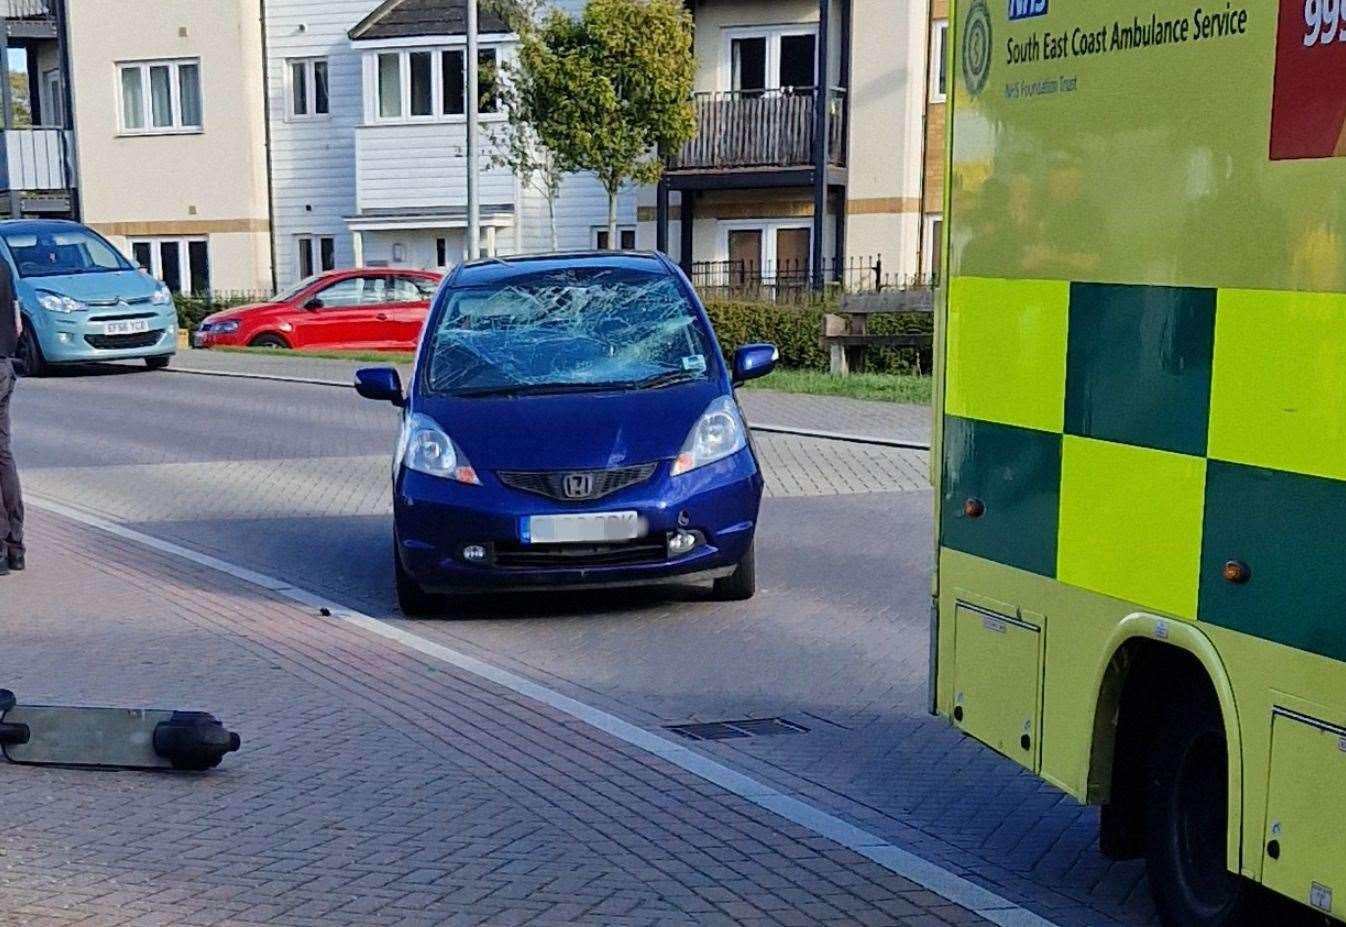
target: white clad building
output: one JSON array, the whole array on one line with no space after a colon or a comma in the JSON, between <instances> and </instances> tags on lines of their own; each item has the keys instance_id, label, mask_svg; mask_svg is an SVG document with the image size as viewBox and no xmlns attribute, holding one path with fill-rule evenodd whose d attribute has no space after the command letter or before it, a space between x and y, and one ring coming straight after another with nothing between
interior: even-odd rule
<instances>
[{"instance_id":1,"label":"white clad building","mask_svg":"<svg viewBox=\"0 0 1346 927\"><path fill-rule=\"evenodd\" d=\"M465 3L455 0L267 0L265 25L273 214L277 276L280 287L327 268L358 265L444 269L459 263L465 251L466 205L466 124L464 115ZM480 195L484 252L504 255L550 249L551 235L545 198L505 168L491 165L492 137L502 124L491 85L496 64L510 60L517 42L501 20L484 12L479 23L481 64ZM590 176L568 176L557 204L559 244L562 249L584 249L606 244L607 200L601 185ZM634 245L636 199L634 191L620 198L623 244ZM556 5L578 12L583 0L566 0Z\"/></svg>"}]
</instances>

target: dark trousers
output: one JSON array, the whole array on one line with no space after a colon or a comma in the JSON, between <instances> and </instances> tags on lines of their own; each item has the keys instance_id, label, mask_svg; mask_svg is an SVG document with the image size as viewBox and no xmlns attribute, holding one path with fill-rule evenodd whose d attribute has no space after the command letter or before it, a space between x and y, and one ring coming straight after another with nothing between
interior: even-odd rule
<instances>
[{"instance_id":1,"label":"dark trousers","mask_svg":"<svg viewBox=\"0 0 1346 927\"><path fill-rule=\"evenodd\" d=\"M11 359L0 357L0 556L7 550L17 553L24 552L23 531L24 513L19 478L11 447L10 403L17 380Z\"/></svg>"}]
</instances>

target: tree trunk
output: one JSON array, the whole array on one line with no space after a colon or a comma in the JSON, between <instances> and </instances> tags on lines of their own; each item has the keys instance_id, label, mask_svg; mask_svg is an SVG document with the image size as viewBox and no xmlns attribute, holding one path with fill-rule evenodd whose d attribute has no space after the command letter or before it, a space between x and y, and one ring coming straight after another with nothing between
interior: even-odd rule
<instances>
[{"instance_id":1,"label":"tree trunk","mask_svg":"<svg viewBox=\"0 0 1346 927\"><path fill-rule=\"evenodd\" d=\"M551 249L554 253L559 251L559 241L556 217L556 206L557 192L553 190L548 193L547 199L549 215L551 242Z\"/></svg>"},{"instance_id":2,"label":"tree trunk","mask_svg":"<svg viewBox=\"0 0 1346 927\"><path fill-rule=\"evenodd\" d=\"M617 216L617 202L618 190L609 187L608 192L609 209L608 214L608 238L609 250L620 250L620 241L618 233Z\"/></svg>"}]
</instances>

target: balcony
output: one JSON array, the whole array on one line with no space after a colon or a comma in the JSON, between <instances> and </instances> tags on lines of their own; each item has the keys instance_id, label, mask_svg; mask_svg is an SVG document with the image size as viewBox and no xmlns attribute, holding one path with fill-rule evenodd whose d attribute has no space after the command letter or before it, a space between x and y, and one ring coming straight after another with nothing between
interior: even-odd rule
<instances>
[{"instance_id":1,"label":"balcony","mask_svg":"<svg viewBox=\"0 0 1346 927\"><path fill-rule=\"evenodd\" d=\"M0 0L0 15L4 16L6 29L10 38L52 39L56 38L56 18L50 0Z\"/></svg>"},{"instance_id":2,"label":"balcony","mask_svg":"<svg viewBox=\"0 0 1346 927\"><path fill-rule=\"evenodd\" d=\"M71 207L71 192L68 185L69 140L67 131L59 128L25 128L5 130L3 136L5 160L0 178L0 189L11 193L11 213L14 205L13 199L17 199L20 212L24 214L41 214L67 212Z\"/></svg>"},{"instance_id":3,"label":"balcony","mask_svg":"<svg viewBox=\"0 0 1346 927\"><path fill-rule=\"evenodd\" d=\"M701 93L695 96L697 134L667 161L671 173L813 169L815 159L816 105L823 93L815 88L765 91L740 91ZM824 94L828 111L828 165L835 168L846 167L846 113L844 89L834 88Z\"/></svg>"}]
</instances>

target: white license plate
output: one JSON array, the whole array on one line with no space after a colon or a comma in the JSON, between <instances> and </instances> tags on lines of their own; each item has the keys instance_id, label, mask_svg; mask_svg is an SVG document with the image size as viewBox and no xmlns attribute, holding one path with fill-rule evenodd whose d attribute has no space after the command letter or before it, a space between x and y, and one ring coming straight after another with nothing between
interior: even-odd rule
<instances>
[{"instance_id":1,"label":"white license plate","mask_svg":"<svg viewBox=\"0 0 1346 927\"><path fill-rule=\"evenodd\" d=\"M104 323L104 334L109 336L145 333L149 331L149 320L142 319L136 320L113 321Z\"/></svg>"},{"instance_id":2,"label":"white license plate","mask_svg":"<svg viewBox=\"0 0 1346 927\"><path fill-rule=\"evenodd\" d=\"M549 543L589 543L631 540L644 536L645 527L639 513L632 511L531 516L527 520L527 541L534 544Z\"/></svg>"}]
</instances>

